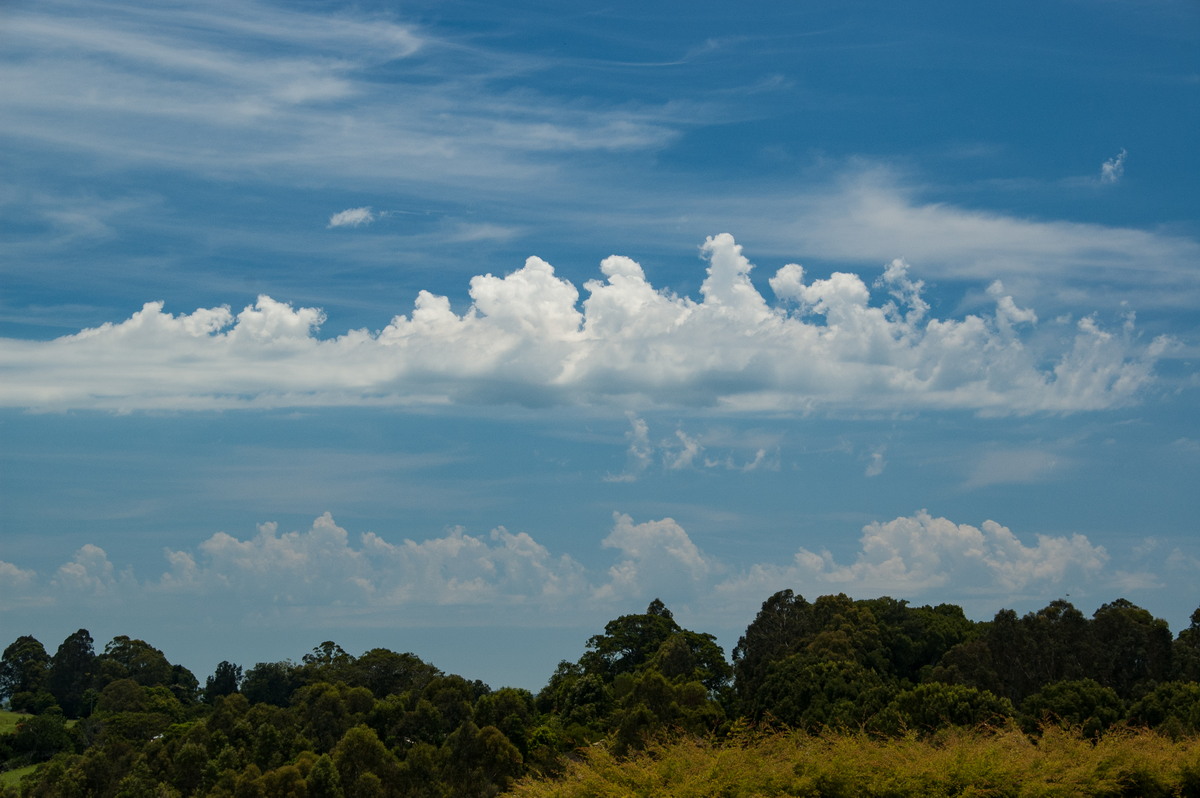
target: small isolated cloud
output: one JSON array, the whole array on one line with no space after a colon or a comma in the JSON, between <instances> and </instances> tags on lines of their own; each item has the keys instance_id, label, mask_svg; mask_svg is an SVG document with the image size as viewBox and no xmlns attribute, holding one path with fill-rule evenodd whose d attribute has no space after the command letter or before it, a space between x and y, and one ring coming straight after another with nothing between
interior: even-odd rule
<instances>
[{"instance_id":1,"label":"small isolated cloud","mask_svg":"<svg viewBox=\"0 0 1200 798\"><path fill-rule=\"evenodd\" d=\"M971 465L969 475L964 486L971 489L1000 484L1028 484L1046 479L1070 464L1066 458L1045 450L1027 448L986 452Z\"/></svg>"},{"instance_id":2,"label":"small isolated cloud","mask_svg":"<svg viewBox=\"0 0 1200 798\"><path fill-rule=\"evenodd\" d=\"M372 223L377 218L370 207L358 207L344 210L334 214L330 217L327 228L350 227L357 227Z\"/></svg>"},{"instance_id":3,"label":"small isolated cloud","mask_svg":"<svg viewBox=\"0 0 1200 798\"><path fill-rule=\"evenodd\" d=\"M871 453L864 474L868 477L876 477L883 473L886 466L886 461L884 457L886 446L880 446Z\"/></svg>"},{"instance_id":4,"label":"small isolated cloud","mask_svg":"<svg viewBox=\"0 0 1200 798\"><path fill-rule=\"evenodd\" d=\"M626 433L626 438L629 443L627 451L627 465L625 471L619 474L606 476L604 481L615 482L633 482L652 464L654 450L649 438L649 428L647 423L632 412L626 412L631 427Z\"/></svg>"},{"instance_id":5,"label":"small isolated cloud","mask_svg":"<svg viewBox=\"0 0 1200 798\"><path fill-rule=\"evenodd\" d=\"M1120 181L1123 176L1127 152L1123 147L1116 156L1105 161L1101 166L1100 179L1103 184L1114 184Z\"/></svg>"}]
</instances>

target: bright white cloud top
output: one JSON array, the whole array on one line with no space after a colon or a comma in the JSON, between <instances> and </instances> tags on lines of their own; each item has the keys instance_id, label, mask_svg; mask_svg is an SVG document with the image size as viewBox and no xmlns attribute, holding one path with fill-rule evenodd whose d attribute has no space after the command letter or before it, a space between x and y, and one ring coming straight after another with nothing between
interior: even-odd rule
<instances>
[{"instance_id":1,"label":"bright white cloud top","mask_svg":"<svg viewBox=\"0 0 1200 798\"><path fill-rule=\"evenodd\" d=\"M459 315L447 298L420 291L411 314L398 316L376 334L362 329L324 340L316 335L326 316L318 308L291 306L265 295L236 315L226 306L173 315L154 301L128 319L47 342L5 340L0 345L0 365L10 377L0 389L0 404L38 409L103 408L112 410L516 402L529 405L701 406L726 410L803 412L824 406L871 408L951 408L993 413L1068 412L1128 405L1151 382L1154 363L1171 345L1165 336L1146 342L1138 339L1131 319L1113 332L1086 315L1067 330L1042 335L1035 310L1019 307L997 281L987 288L995 306L989 313L954 319L936 319L904 261L892 261L870 287L860 275L842 272L807 282L803 266L789 263L768 280L777 301L770 305L750 280L752 265L728 233L708 238L701 249L709 263L698 301L652 287L638 262L616 255L600 263L605 279L587 281L582 303L578 289L537 256L504 277L487 274L470 279L471 306Z\"/></svg>"}]
</instances>

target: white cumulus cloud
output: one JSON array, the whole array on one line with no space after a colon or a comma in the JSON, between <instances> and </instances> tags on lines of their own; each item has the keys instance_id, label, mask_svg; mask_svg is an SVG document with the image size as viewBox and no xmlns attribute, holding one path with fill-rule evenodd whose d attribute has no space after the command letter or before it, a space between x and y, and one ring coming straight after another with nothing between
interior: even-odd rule
<instances>
[{"instance_id":1,"label":"white cumulus cloud","mask_svg":"<svg viewBox=\"0 0 1200 798\"><path fill-rule=\"evenodd\" d=\"M629 515L614 513L614 528L603 541L604 547L617 549L621 554L620 560L609 569L609 582L596 589L595 596L602 599L641 596L651 592L686 593L720 569L719 565L702 552L685 531L674 519L667 518L635 524Z\"/></svg>"},{"instance_id":2,"label":"white cumulus cloud","mask_svg":"<svg viewBox=\"0 0 1200 798\"><path fill-rule=\"evenodd\" d=\"M1069 577L1091 582L1099 577L1110 557L1103 546L1094 546L1084 535L1038 536L1034 546L1023 542L1009 529L989 519L978 527L932 516L924 509L911 516L870 524L863 528L859 550L851 563L838 563L828 551L815 552L801 547L788 565L760 564L720 586L725 593L767 593L794 585L810 586L809 591L822 592L836 590L859 595L887 594L913 596L934 592L964 596L989 595L1002 596L1061 584Z\"/></svg>"},{"instance_id":3,"label":"white cumulus cloud","mask_svg":"<svg viewBox=\"0 0 1200 798\"><path fill-rule=\"evenodd\" d=\"M829 552L802 547L773 559L736 565L706 552L679 522L669 517L640 521L618 511L587 566L569 554L555 553L529 534L499 527L477 536L457 527L424 539L387 537L371 531L350 533L325 512L307 528L283 533L274 522L243 538L220 531L191 548L164 550L166 569L156 577L138 579L130 568L118 569L99 546L85 545L46 580L13 564L0 562L0 612L49 607L65 613L115 606L131 618L141 613L164 615L202 607L205 618L222 624L257 623L353 623L388 627L465 622L510 626L567 621L583 612L621 612L657 596L704 618L745 621L765 597L786 587L808 595L842 592L862 598L883 595L970 605L986 614L1009 602L1078 591L1082 594L1163 587L1145 553L1129 552L1133 560L1117 558L1082 534L1022 536L995 521L967 525L924 511L864 526L854 554L841 560ZM1160 553L1169 573L1188 573L1195 560L1176 551Z\"/></svg>"},{"instance_id":4,"label":"white cumulus cloud","mask_svg":"<svg viewBox=\"0 0 1200 798\"><path fill-rule=\"evenodd\" d=\"M801 266L787 265L770 281L781 303L770 305L749 280L752 265L729 234L710 237L702 248L709 265L699 301L651 286L637 262L614 255L600 264L606 279L586 282L587 298L543 259L530 256L523 267L503 276L484 274L470 279L471 305L459 315L446 298L421 290L409 315L397 315L379 332L357 329L329 339L317 336L326 316L319 308L297 308L264 295L235 315L226 306L173 315L159 302L147 303L128 319L50 341L0 339L0 407L134 409L504 403L644 407L704 406L734 412L807 412L823 406L867 408L950 408L992 413L1063 412L1100 409L1132 403L1151 381L1154 363L1171 344L1167 338L1141 343L1130 321L1115 332L1086 316L1067 339L1032 335L1038 317L992 283L993 311L956 319L931 317L905 262L891 262L879 282L888 296L878 304L860 275L839 272L807 283ZM683 443L684 464L698 454Z\"/></svg>"}]
</instances>

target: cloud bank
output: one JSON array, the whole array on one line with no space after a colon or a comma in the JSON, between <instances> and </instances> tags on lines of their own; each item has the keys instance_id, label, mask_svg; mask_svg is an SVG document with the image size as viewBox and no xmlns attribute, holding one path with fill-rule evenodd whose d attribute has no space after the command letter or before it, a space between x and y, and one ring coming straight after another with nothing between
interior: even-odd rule
<instances>
[{"instance_id":1,"label":"cloud bank","mask_svg":"<svg viewBox=\"0 0 1200 798\"><path fill-rule=\"evenodd\" d=\"M432 539L392 542L371 531L353 537L326 512L306 530L281 533L275 523L266 523L245 540L220 531L190 550L165 549L166 570L156 578L137 579L130 569L118 570L101 547L87 544L48 578L0 561L0 574L9 575L0 594L0 613L31 605L170 608L179 601L217 615L300 612L308 619L377 615L380 623L419 623L425 612L405 617L403 609L470 608L475 622L521 623L559 617L585 605L608 611L660 596L713 616L725 616L730 606L749 613L769 594L787 587L811 594L843 591L858 596L890 595L952 602L987 597L1006 601L1016 594L1045 595L1064 589L1104 589L1129 583L1130 573L1109 570L1109 553L1082 535L1038 536L1032 545L993 520L976 527L921 512L864 526L853 559L840 563L827 551L797 550L789 561L737 567L703 551L678 522L670 518L639 522L619 512L601 546L613 552L611 565L588 568L567 554L554 554L528 534L499 528L478 537L456 527Z\"/></svg>"},{"instance_id":2,"label":"cloud bank","mask_svg":"<svg viewBox=\"0 0 1200 798\"><path fill-rule=\"evenodd\" d=\"M489 273L470 279L471 307L457 314L447 297L420 291L410 314L396 316L382 331L354 330L330 339L316 335L326 316L318 308L295 308L265 295L236 315L226 306L173 315L159 302L149 302L130 318L50 341L0 340L0 406L46 409L89 408L117 410L358 405L522 404L640 407L700 407L743 412L805 412L824 407L868 409L949 408L991 413L1063 412L1102 409L1132 403L1152 380L1153 365L1171 341L1139 342L1131 320L1114 332L1086 316L1070 331L1040 331L1035 311L1018 307L997 281L989 288L994 310L953 320L934 318L905 262L892 261L871 289L860 275L841 272L810 281L799 264L784 265L768 282L777 302L769 303L750 280L752 266L730 234L708 237L701 250L709 265L697 300L651 286L638 262L613 255L599 265L605 278L585 282L586 298L540 257L502 278Z\"/></svg>"}]
</instances>

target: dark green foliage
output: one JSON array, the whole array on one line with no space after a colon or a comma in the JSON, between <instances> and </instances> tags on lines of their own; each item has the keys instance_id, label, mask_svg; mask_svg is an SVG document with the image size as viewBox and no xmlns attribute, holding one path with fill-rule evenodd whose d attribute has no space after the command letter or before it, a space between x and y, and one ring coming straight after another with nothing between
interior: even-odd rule
<instances>
[{"instance_id":1,"label":"dark green foliage","mask_svg":"<svg viewBox=\"0 0 1200 798\"><path fill-rule=\"evenodd\" d=\"M510 741L514 744L522 755L528 754L528 741L532 725L536 718L536 710L532 694L526 690L514 688L501 688L482 697L477 701L474 710L474 722L484 727L491 726L497 728Z\"/></svg>"},{"instance_id":2,"label":"dark green foliage","mask_svg":"<svg viewBox=\"0 0 1200 798\"><path fill-rule=\"evenodd\" d=\"M1192 681L1171 681L1159 684L1131 704L1128 714L1129 721L1134 724L1158 729L1172 736L1195 735L1200 733L1200 683Z\"/></svg>"},{"instance_id":3,"label":"dark green foliage","mask_svg":"<svg viewBox=\"0 0 1200 798\"><path fill-rule=\"evenodd\" d=\"M847 730L859 730L891 700L896 690L878 673L857 662L824 659L808 654L794 654L771 665L767 678L754 697L753 717L812 731L828 728Z\"/></svg>"},{"instance_id":4,"label":"dark green foliage","mask_svg":"<svg viewBox=\"0 0 1200 798\"><path fill-rule=\"evenodd\" d=\"M541 692L488 686L438 669L415 656L376 648L356 657L327 640L300 660L258 664L246 671L222 661L201 692L193 676L147 642L118 635L97 658L86 629L73 634L51 659L32 637L17 638L0 659L0 681L12 702L42 712L0 738L0 763L45 762L20 791L22 797L333 798L495 796L526 775L562 773L585 749L619 757L681 737L737 740L762 722L828 736L847 730L862 740L947 740L952 727L1004 728L1017 735L1013 697L1020 701L1022 726L1041 748L1081 732L1098 747L1128 731L1112 732L1123 720L1177 737L1200 734L1200 684L1185 677L1200 660L1200 610L1175 641L1163 622L1123 599L1105 605L1088 619L1063 600L1021 617L1005 609L986 624L975 624L952 605L914 607L890 597L858 601L840 594L811 601L784 590L768 599L737 645L732 669L712 635L686 630L658 599L641 614L619 616L590 638L578 662L562 662ZM889 784L841 779L834 768L812 779L795 770L798 794L888 792ZM1154 790L1142 767L1113 762L1122 795ZM955 795L966 785L933 780L925 786ZM988 794L1005 794L1004 778L983 780ZM60 699L81 719L76 723L55 710ZM1182 782L1200 787L1200 768Z\"/></svg>"},{"instance_id":5,"label":"dark green foliage","mask_svg":"<svg viewBox=\"0 0 1200 798\"><path fill-rule=\"evenodd\" d=\"M49 673L50 658L43 646L36 638L26 635L18 638L4 650L0 663L0 702L11 699L18 694L28 694L32 696L44 691Z\"/></svg>"},{"instance_id":6,"label":"dark green foliage","mask_svg":"<svg viewBox=\"0 0 1200 798\"><path fill-rule=\"evenodd\" d=\"M243 672L241 667L227 661L223 661L217 665L213 675L207 678L204 693L204 701L210 704L215 703L218 698L238 692L242 679Z\"/></svg>"},{"instance_id":7,"label":"dark green foliage","mask_svg":"<svg viewBox=\"0 0 1200 798\"><path fill-rule=\"evenodd\" d=\"M900 734L910 730L927 734L949 726L978 727L1001 727L1016 714L1011 702L987 691L961 685L926 683L900 693L876 717L873 724L876 729L891 734Z\"/></svg>"},{"instance_id":8,"label":"dark green foliage","mask_svg":"<svg viewBox=\"0 0 1200 798\"><path fill-rule=\"evenodd\" d=\"M259 663L245 672L241 687L241 693L252 703L266 703L281 707L287 706L293 693L302 683L296 668L291 662Z\"/></svg>"},{"instance_id":9,"label":"dark green foliage","mask_svg":"<svg viewBox=\"0 0 1200 798\"><path fill-rule=\"evenodd\" d=\"M371 795L383 795L382 784L394 784L399 781L400 765L397 759L378 738L373 730L366 726L361 725L348 730L334 748L331 756L346 798L364 798Z\"/></svg>"},{"instance_id":10,"label":"dark green foliage","mask_svg":"<svg viewBox=\"0 0 1200 798\"><path fill-rule=\"evenodd\" d=\"M490 798L509 786L515 778L521 774L522 756L516 748L495 726L487 726L481 729L472 722L466 722L457 728L446 740L441 757L443 763L442 778L451 795L467 798Z\"/></svg>"},{"instance_id":11,"label":"dark green foliage","mask_svg":"<svg viewBox=\"0 0 1200 798\"><path fill-rule=\"evenodd\" d=\"M1124 704L1112 688L1102 686L1093 679L1084 679L1054 682L1046 685L1028 697L1022 704L1023 725L1028 732L1033 733L1049 723L1061 724L1076 729L1085 736L1094 739L1124 717Z\"/></svg>"},{"instance_id":12,"label":"dark green foliage","mask_svg":"<svg viewBox=\"0 0 1200 798\"><path fill-rule=\"evenodd\" d=\"M622 616L608 623L603 634L588 639L587 650L577 663L562 662L536 701L538 708L556 717L555 730L545 729L543 739L554 737L562 744L584 745L613 734L620 750L639 745L655 735L670 730L704 733L714 731L726 718L721 704L732 672L713 636L680 628L665 605L656 598L643 614Z\"/></svg>"},{"instance_id":13,"label":"dark green foliage","mask_svg":"<svg viewBox=\"0 0 1200 798\"><path fill-rule=\"evenodd\" d=\"M87 697L88 691L92 689L98 673L98 667L92 637L86 629L80 629L65 639L52 658L47 676L47 687L67 717L78 718L90 713L92 706Z\"/></svg>"},{"instance_id":14,"label":"dark green foliage","mask_svg":"<svg viewBox=\"0 0 1200 798\"><path fill-rule=\"evenodd\" d=\"M407 691L420 691L434 678L443 674L438 669L410 653L397 653L379 647L366 652L346 668L346 681L353 685L367 688L378 698Z\"/></svg>"},{"instance_id":15,"label":"dark green foliage","mask_svg":"<svg viewBox=\"0 0 1200 798\"><path fill-rule=\"evenodd\" d=\"M1056 600L1042 610L1020 618L1011 610L1001 610L985 628L981 636L963 643L948 651L930 677L943 682L964 684L993 692L1019 704L1050 682L1090 679L1114 690L1123 701L1134 697L1146 686L1167 678L1172 671L1172 640L1166 623L1126 600L1119 599L1098 609L1090 620L1064 600Z\"/></svg>"},{"instance_id":16,"label":"dark green foliage","mask_svg":"<svg viewBox=\"0 0 1200 798\"><path fill-rule=\"evenodd\" d=\"M75 740L67 728L64 717L59 712L49 712L30 717L19 724L10 744L13 757L9 763L9 767L17 767L46 761L56 754L74 750Z\"/></svg>"},{"instance_id":17,"label":"dark green foliage","mask_svg":"<svg viewBox=\"0 0 1200 798\"><path fill-rule=\"evenodd\" d=\"M1097 680L1115 690L1125 699L1133 697L1138 687L1167 679L1171 671L1170 661L1172 638L1166 622L1155 618L1147 611L1122 598L1098 608L1093 617L1093 625L1098 672Z\"/></svg>"},{"instance_id":18,"label":"dark green foliage","mask_svg":"<svg viewBox=\"0 0 1200 798\"><path fill-rule=\"evenodd\" d=\"M1180 631L1173 645L1172 653L1174 678L1182 680L1195 681L1200 681L1200 607L1191 614L1189 627Z\"/></svg>"},{"instance_id":19,"label":"dark green foliage","mask_svg":"<svg viewBox=\"0 0 1200 798\"><path fill-rule=\"evenodd\" d=\"M649 660L669 637L681 630L670 611L656 598L643 614L622 616L608 623L603 634L594 636L587 641L588 652L580 660L581 666L588 672L609 680L620 674L632 672Z\"/></svg>"},{"instance_id":20,"label":"dark green foliage","mask_svg":"<svg viewBox=\"0 0 1200 798\"><path fill-rule=\"evenodd\" d=\"M344 798L340 775L329 755L323 753L312 767L308 774L306 781L308 798Z\"/></svg>"},{"instance_id":21,"label":"dark green foliage","mask_svg":"<svg viewBox=\"0 0 1200 798\"><path fill-rule=\"evenodd\" d=\"M114 638L105 648L104 653L97 658L98 676L99 682L103 684L124 679L130 679L144 686L167 685L173 682L173 671L171 665L163 653L142 640L133 639L122 635Z\"/></svg>"}]
</instances>

